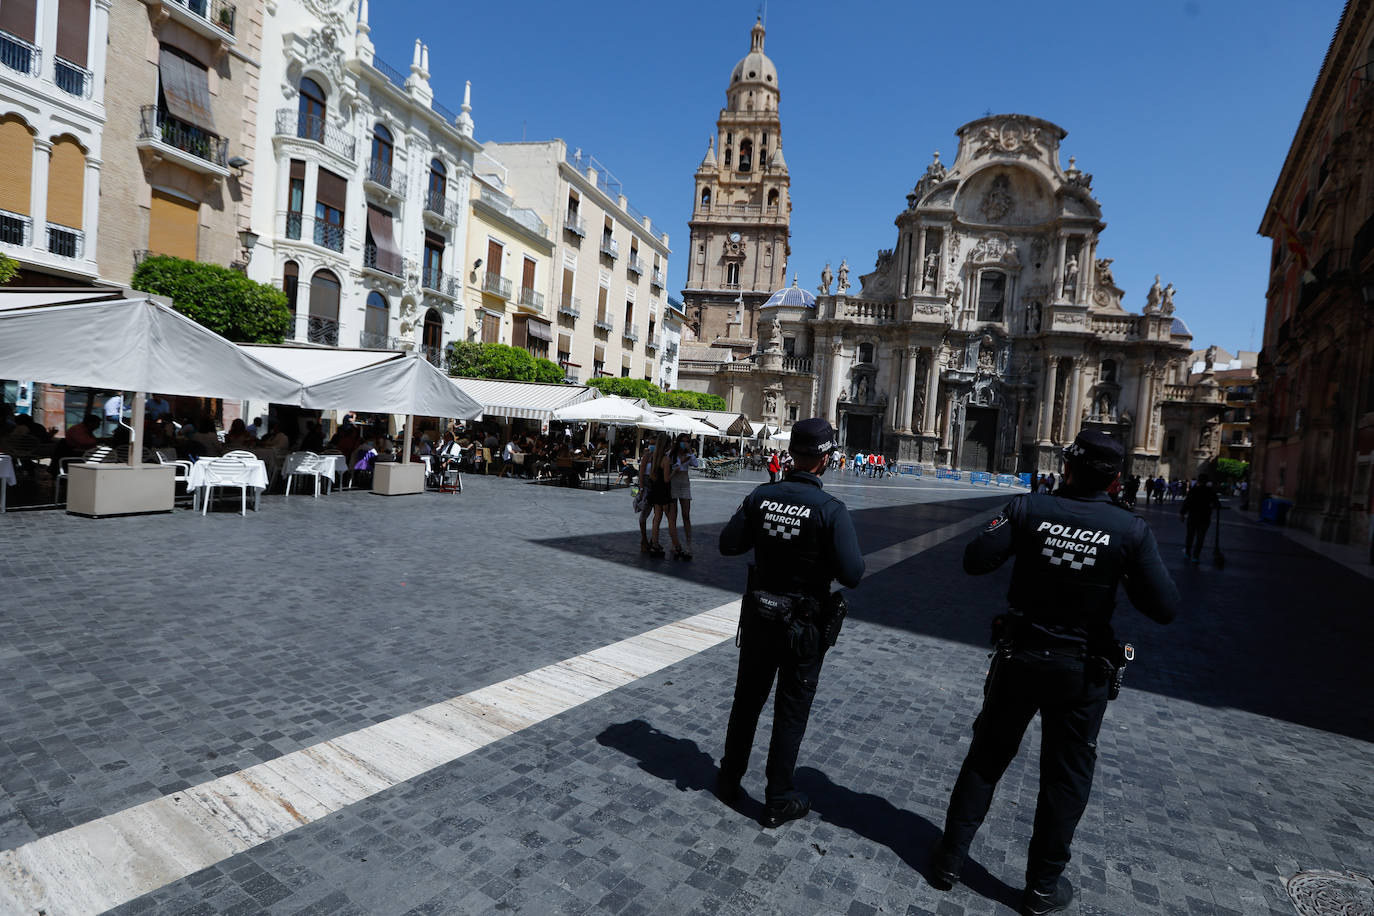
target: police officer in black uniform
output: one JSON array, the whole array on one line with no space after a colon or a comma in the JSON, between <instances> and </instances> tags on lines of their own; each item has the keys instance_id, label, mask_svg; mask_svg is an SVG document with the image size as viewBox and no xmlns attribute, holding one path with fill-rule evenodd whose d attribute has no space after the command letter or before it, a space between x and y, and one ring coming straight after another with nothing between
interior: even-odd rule
<instances>
[{"instance_id":1,"label":"police officer in black uniform","mask_svg":"<svg viewBox=\"0 0 1374 916\"><path fill-rule=\"evenodd\" d=\"M1113 504L1105 491L1119 477L1123 456L1122 445L1101 431L1085 430L1065 450L1064 483L1055 495L1028 493L1014 497L965 549L963 569L974 576L989 573L1014 556L1009 596L1011 612L996 625L998 647L986 685L984 706L973 727L974 737L951 796L943 836L932 861L932 884L944 890L953 886L976 832L988 811L997 782L1017 752L1026 727L1038 710L1042 723L1041 782L1027 864L1022 913L1039 915L1065 909L1073 896L1072 884L1063 877L1075 828L1087 805L1095 765L1097 737L1123 654L1110 625L1119 581L1135 607L1160 624L1175 618L1181 598L1160 557L1155 538L1143 520Z\"/></svg>"},{"instance_id":2,"label":"police officer in black uniform","mask_svg":"<svg viewBox=\"0 0 1374 916\"><path fill-rule=\"evenodd\" d=\"M845 503L823 491L820 477L828 463L828 453L837 447L834 429L822 418L810 418L794 425L789 446L795 464L782 480L758 486L743 502L720 535L719 548L723 555L738 555L754 549L747 593L743 597L738 643L741 649L737 682L717 784L718 795L729 804L737 800L762 708L777 678L773 732L767 760L764 825L770 828L806 815L810 801L793 787L793 773L815 693L825 650L833 643L844 615L843 600L829 591L833 579L852 589L860 580L865 566Z\"/></svg>"}]
</instances>

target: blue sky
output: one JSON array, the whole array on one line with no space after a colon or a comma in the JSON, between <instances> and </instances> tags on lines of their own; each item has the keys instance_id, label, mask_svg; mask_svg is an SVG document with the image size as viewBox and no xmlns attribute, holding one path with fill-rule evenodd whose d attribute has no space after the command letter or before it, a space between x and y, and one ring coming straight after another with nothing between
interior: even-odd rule
<instances>
[{"instance_id":1,"label":"blue sky","mask_svg":"<svg viewBox=\"0 0 1374 916\"><path fill-rule=\"evenodd\" d=\"M1261 339L1269 244L1255 232L1343 7L1343 0L1124 0L1099 4L943 3L860 0L839 4L797 0L772 0L767 9L767 51L779 69L783 147L793 182L792 271L813 289L823 262L847 257L856 275L872 268L877 250L895 244L894 219L935 148L952 159L957 127L985 113L1021 112L1051 120L1069 131L1062 151L1090 173L1108 225L1099 244L1132 311L1139 311L1154 273L1177 285L1179 313L1193 329L1196 345L1250 350ZM415 37L429 43L432 84L439 99L455 111L470 78L479 140L561 138L600 159L620 178L632 203L671 236L670 290L682 287L694 172L714 127L732 66L745 54L759 3L722 0L644 2L455 4L438 0L373 0L370 24L379 55L405 70Z\"/></svg>"}]
</instances>

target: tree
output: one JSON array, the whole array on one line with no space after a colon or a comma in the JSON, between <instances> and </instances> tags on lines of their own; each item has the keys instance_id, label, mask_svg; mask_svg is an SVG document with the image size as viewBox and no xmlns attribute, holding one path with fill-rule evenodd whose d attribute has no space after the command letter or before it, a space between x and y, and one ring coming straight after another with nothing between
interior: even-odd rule
<instances>
[{"instance_id":1,"label":"tree","mask_svg":"<svg viewBox=\"0 0 1374 916\"><path fill-rule=\"evenodd\" d=\"M447 357L449 375L465 377L560 383L564 381L564 373L558 365L549 360L535 357L523 349L497 343L455 341L449 345Z\"/></svg>"},{"instance_id":2,"label":"tree","mask_svg":"<svg viewBox=\"0 0 1374 916\"><path fill-rule=\"evenodd\" d=\"M1244 461L1226 458L1218 458L1216 462L1216 470L1221 484L1229 484L1238 482L1247 476L1249 468L1249 463Z\"/></svg>"},{"instance_id":3,"label":"tree","mask_svg":"<svg viewBox=\"0 0 1374 916\"><path fill-rule=\"evenodd\" d=\"M0 285L7 283L17 274L19 266L17 261L3 254L0 254Z\"/></svg>"},{"instance_id":4,"label":"tree","mask_svg":"<svg viewBox=\"0 0 1374 916\"><path fill-rule=\"evenodd\" d=\"M725 411L729 407L722 396L701 392L682 390L670 390L662 393L662 399L659 406L698 410L710 410Z\"/></svg>"},{"instance_id":5,"label":"tree","mask_svg":"<svg viewBox=\"0 0 1374 916\"><path fill-rule=\"evenodd\" d=\"M606 395L613 395L629 399L645 399L649 404L657 406L662 393L653 383L647 380L624 377L600 377L589 379L587 385L596 388Z\"/></svg>"},{"instance_id":6,"label":"tree","mask_svg":"<svg viewBox=\"0 0 1374 916\"><path fill-rule=\"evenodd\" d=\"M177 311L230 340L247 343L280 343L294 321L285 294L274 287L253 281L237 271L222 267L164 255L155 255L147 258L137 267L130 281L134 289L168 297Z\"/></svg>"}]
</instances>

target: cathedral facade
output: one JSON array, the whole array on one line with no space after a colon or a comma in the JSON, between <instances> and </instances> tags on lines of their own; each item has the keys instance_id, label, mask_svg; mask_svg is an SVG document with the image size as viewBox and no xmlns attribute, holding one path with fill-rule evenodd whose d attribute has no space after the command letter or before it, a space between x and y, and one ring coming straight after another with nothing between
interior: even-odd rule
<instances>
[{"instance_id":1,"label":"cathedral facade","mask_svg":"<svg viewBox=\"0 0 1374 916\"><path fill-rule=\"evenodd\" d=\"M798 419L820 414L836 425L846 450L879 451L896 461L1004 473L1058 471L1061 447L1088 426L1111 433L1127 446L1129 472L1191 478L1217 456L1224 395L1208 372L1190 383L1191 334L1175 312L1173 287L1155 279L1139 312L1130 312L1097 243L1105 225L1090 175L1060 161L1061 127L1020 113L985 117L959 127L957 155L946 165L937 152L896 217L897 239L852 287L847 262L823 267L817 296L785 282L791 183L781 154L776 67L763 53L763 27L755 24L750 53L734 69L716 136L695 175L686 325L679 385L722 395L731 409L784 430Z\"/></svg>"}]
</instances>

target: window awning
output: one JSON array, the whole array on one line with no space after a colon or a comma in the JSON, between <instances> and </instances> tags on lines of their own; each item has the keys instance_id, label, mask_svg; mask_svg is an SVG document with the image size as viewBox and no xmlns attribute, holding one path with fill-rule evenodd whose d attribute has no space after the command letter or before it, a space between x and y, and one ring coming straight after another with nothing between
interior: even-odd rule
<instances>
[{"instance_id":1,"label":"window awning","mask_svg":"<svg viewBox=\"0 0 1374 916\"><path fill-rule=\"evenodd\" d=\"M452 383L481 404L484 418L502 417L517 419L550 420L554 409L578 403L599 396L597 390L586 386L469 378L451 378Z\"/></svg>"},{"instance_id":2,"label":"window awning","mask_svg":"<svg viewBox=\"0 0 1374 916\"><path fill-rule=\"evenodd\" d=\"M551 343L553 338L552 337L551 326L547 323L537 319L529 318L527 322L527 329L529 337Z\"/></svg>"},{"instance_id":3,"label":"window awning","mask_svg":"<svg viewBox=\"0 0 1374 916\"><path fill-rule=\"evenodd\" d=\"M320 167L318 171L316 197L317 201L335 209L342 211L346 210L347 192L347 179Z\"/></svg>"},{"instance_id":4,"label":"window awning","mask_svg":"<svg viewBox=\"0 0 1374 916\"><path fill-rule=\"evenodd\" d=\"M369 204L368 209L368 225L373 241L376 246L376 267L397 276L401 273L402 259L393 235L393 219L391 215Z\"/></svg>"},{"instance_id":5,"label":"window awning","mask_svg":"<svg viewBox=\"0 0 1374 916\"><path fill-rule=\"evenodd\" d=\"M159 68L162 92L169 112L175 117L208 131L214 131L208 83L208 71L164 46L160 51Z\"/></svg>"}]
</instances>

